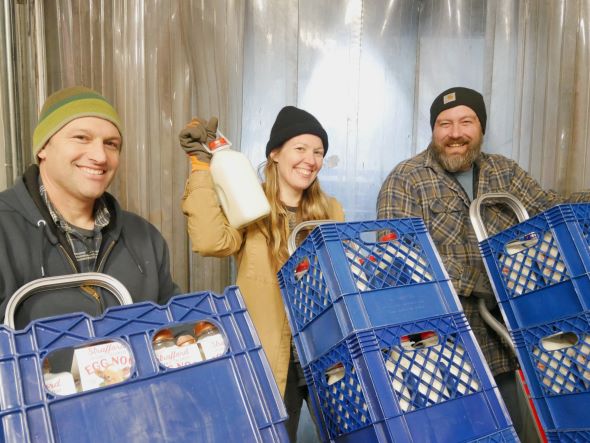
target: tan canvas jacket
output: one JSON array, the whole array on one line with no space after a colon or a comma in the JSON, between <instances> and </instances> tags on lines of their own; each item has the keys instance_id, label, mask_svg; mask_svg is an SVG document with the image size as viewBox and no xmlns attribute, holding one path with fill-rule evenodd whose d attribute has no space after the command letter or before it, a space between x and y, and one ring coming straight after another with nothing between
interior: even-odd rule
<instances>
[{"instance_id":1,"label":"tan canvas jacket","mask_svg":"<svg viewBox=\"0 0 590 443\"><path fill-rule=\"evenodd\" d=\"M206 171L198 171L191 174L186 185L182 205L183 211L188 218L188 230L192 243L193 250L204 256L222 257L235 255L237 262L237 282L269 362L279 389L283 396L285 388L290 355L291 335L276 275L271 264L266 240L256 224L252 225L241 230L236 230L229 225L218 202L214 189L210 173ZM344 214L341 205L334 198L330 198L329 218L343 222Z\"/></svg>"}]
</instances>

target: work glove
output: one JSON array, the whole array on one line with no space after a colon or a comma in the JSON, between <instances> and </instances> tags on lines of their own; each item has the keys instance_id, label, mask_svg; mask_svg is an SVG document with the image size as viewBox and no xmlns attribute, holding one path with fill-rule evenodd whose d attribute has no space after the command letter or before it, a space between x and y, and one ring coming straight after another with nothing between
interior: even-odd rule
<instances>
[{"instance_id":1,"label":"work glove","mask_svg":"<svg viewBox=\"0 0 590 443\"><path fill-rule=\"evenodd\" d=\"M478 298L484 299L489 310L494 309L497 305L496 299L494 294L489 280L486 274L480 271L474 287L472 291L472 295Z\"/></svg>"},{"instance_id":2,"label":"work glove","mask_svg":"<svg viewBox=\"0 0 590 443\"><path fill-rule=\"evenodd\" d=\"M197 169L207 169L212 156L211 152L207 147L208 144L217 138L218 117L211 117L208 122L201 118L193 118L181 131L179 135L180 144L182 148L190 158L194 170Z\"/></svg>"}]
</instances>

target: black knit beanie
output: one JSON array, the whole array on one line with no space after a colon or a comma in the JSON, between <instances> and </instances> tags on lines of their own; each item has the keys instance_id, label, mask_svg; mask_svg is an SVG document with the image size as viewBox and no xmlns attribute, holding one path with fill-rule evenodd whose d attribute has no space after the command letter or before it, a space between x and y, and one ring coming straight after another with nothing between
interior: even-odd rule
<instances>
[{"instance_id":1,"label":"black knit beanie","mask_svg":"<svg viewBox=\"0 0 590 443\"><path fill-rule=\"evenodd\" d=\"M328 135L318 120L311 114L306 111L293 106L286 106L280 110L270 132L270 137L266 147L266 155L267 159L272 150L283 145L283 143L296 136L303 134L312 134L318 136L322 141L324 149L324 157L328 149Z\"/></svg>"},{"instance_id":2,"label":"black knit beanie","mask_svg":"<svg viewBox=\"0 0 590 443\"><path fill-rule=\"evenodd\" d=\"M455 87L446 90L437 96L433 102L430 109L430 119L431 127L433 130L438 115L445 110L462 105L469 107L475 112L480 122L482 129L482 133L485 133L487 116L486 109L483 97L479 92L465 87Z\"/></svg>"}]
</instances>

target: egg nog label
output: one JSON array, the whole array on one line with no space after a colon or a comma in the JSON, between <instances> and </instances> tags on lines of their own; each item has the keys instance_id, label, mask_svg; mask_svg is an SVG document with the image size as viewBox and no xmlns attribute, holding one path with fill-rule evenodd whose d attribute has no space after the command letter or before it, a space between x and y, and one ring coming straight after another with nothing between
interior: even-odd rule
<instances>
[{"instance_id":1,"label":"egg nog label","mask_svg":"<svg viewBox=\"0 0 590 443\"><path fill-rule=\"evenodd\" d=\"M198 342L201 348L206 359L210 359L215 358L225 353L225 344L223 336L218 333L203 337L199 338Z\"/></svg>"},{"instance_id":2,"label":"egg nog label","mask_svg":"<svg viewBox=\"0 0 590 443\"><path fill-rule=\"evenodd\" d=\"M185 366L202 361L202 359L197 344L188 344L181 346L173 346L160 349L154 351L159 362L164 366L170 368L176 368Z\"/></svg>"},{"instance_id":3,"label":"egg nog label","mask_svg":"<svg viewBox=\"0 0 590 443\"><path fill-rule=\"evenodd\" d=\"M51 374L53 373L44 374L44 381L46 389L53 394L58 395L67 395L71 394L76 393L76 389L73 376L68 372L61 372L63 373Z\"/></svg>"},{"instance_id":4,"label":"egg nog label","mask_svg":"<svg viewBox=\"0 0 590 443\"><path fill-rule=\"evenodd\" d=\"M72 373L74 377L79 379L82 390L84 391L122 382L129 378L133 364L133 358L128 348L124 345L115 341L80 348L75 350L72 367Z\"/></svg>"}]
</instances>

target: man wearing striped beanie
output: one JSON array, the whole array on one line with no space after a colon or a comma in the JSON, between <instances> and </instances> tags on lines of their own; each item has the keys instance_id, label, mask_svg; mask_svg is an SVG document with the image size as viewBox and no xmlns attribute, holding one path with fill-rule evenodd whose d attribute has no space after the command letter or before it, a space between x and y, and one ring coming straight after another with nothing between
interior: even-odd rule
<instances>
[{"instance_id":1,"label":"man wearing striped beanie","mask_svg":"<svg viewBox=\"0 0 590 443\"><path fill-rule=\"evenodd\" d=\"M60 90L49 97L42 108L33 136L32 154L36 163L30 166L12 188L0 193L0 242L5 248L0 257L0 315L4 317L7 300L21 286L37 278L83 272L101 272L115 277L125 285L135 302L149 300L162 303L179 291L170 276L168 246L158 230L144 219L121 208L115 198L106 191L117 171L123 142L122 122L117 112L101 94L85 87L77 86ZM40 297L30 297L14 313L17 328L23 327L36 318L81 311L93 316L101 314L105 308L116 303L116 299L110 294L88 285L75 289L45 293Z\"/></svg>"}]
</instances>

